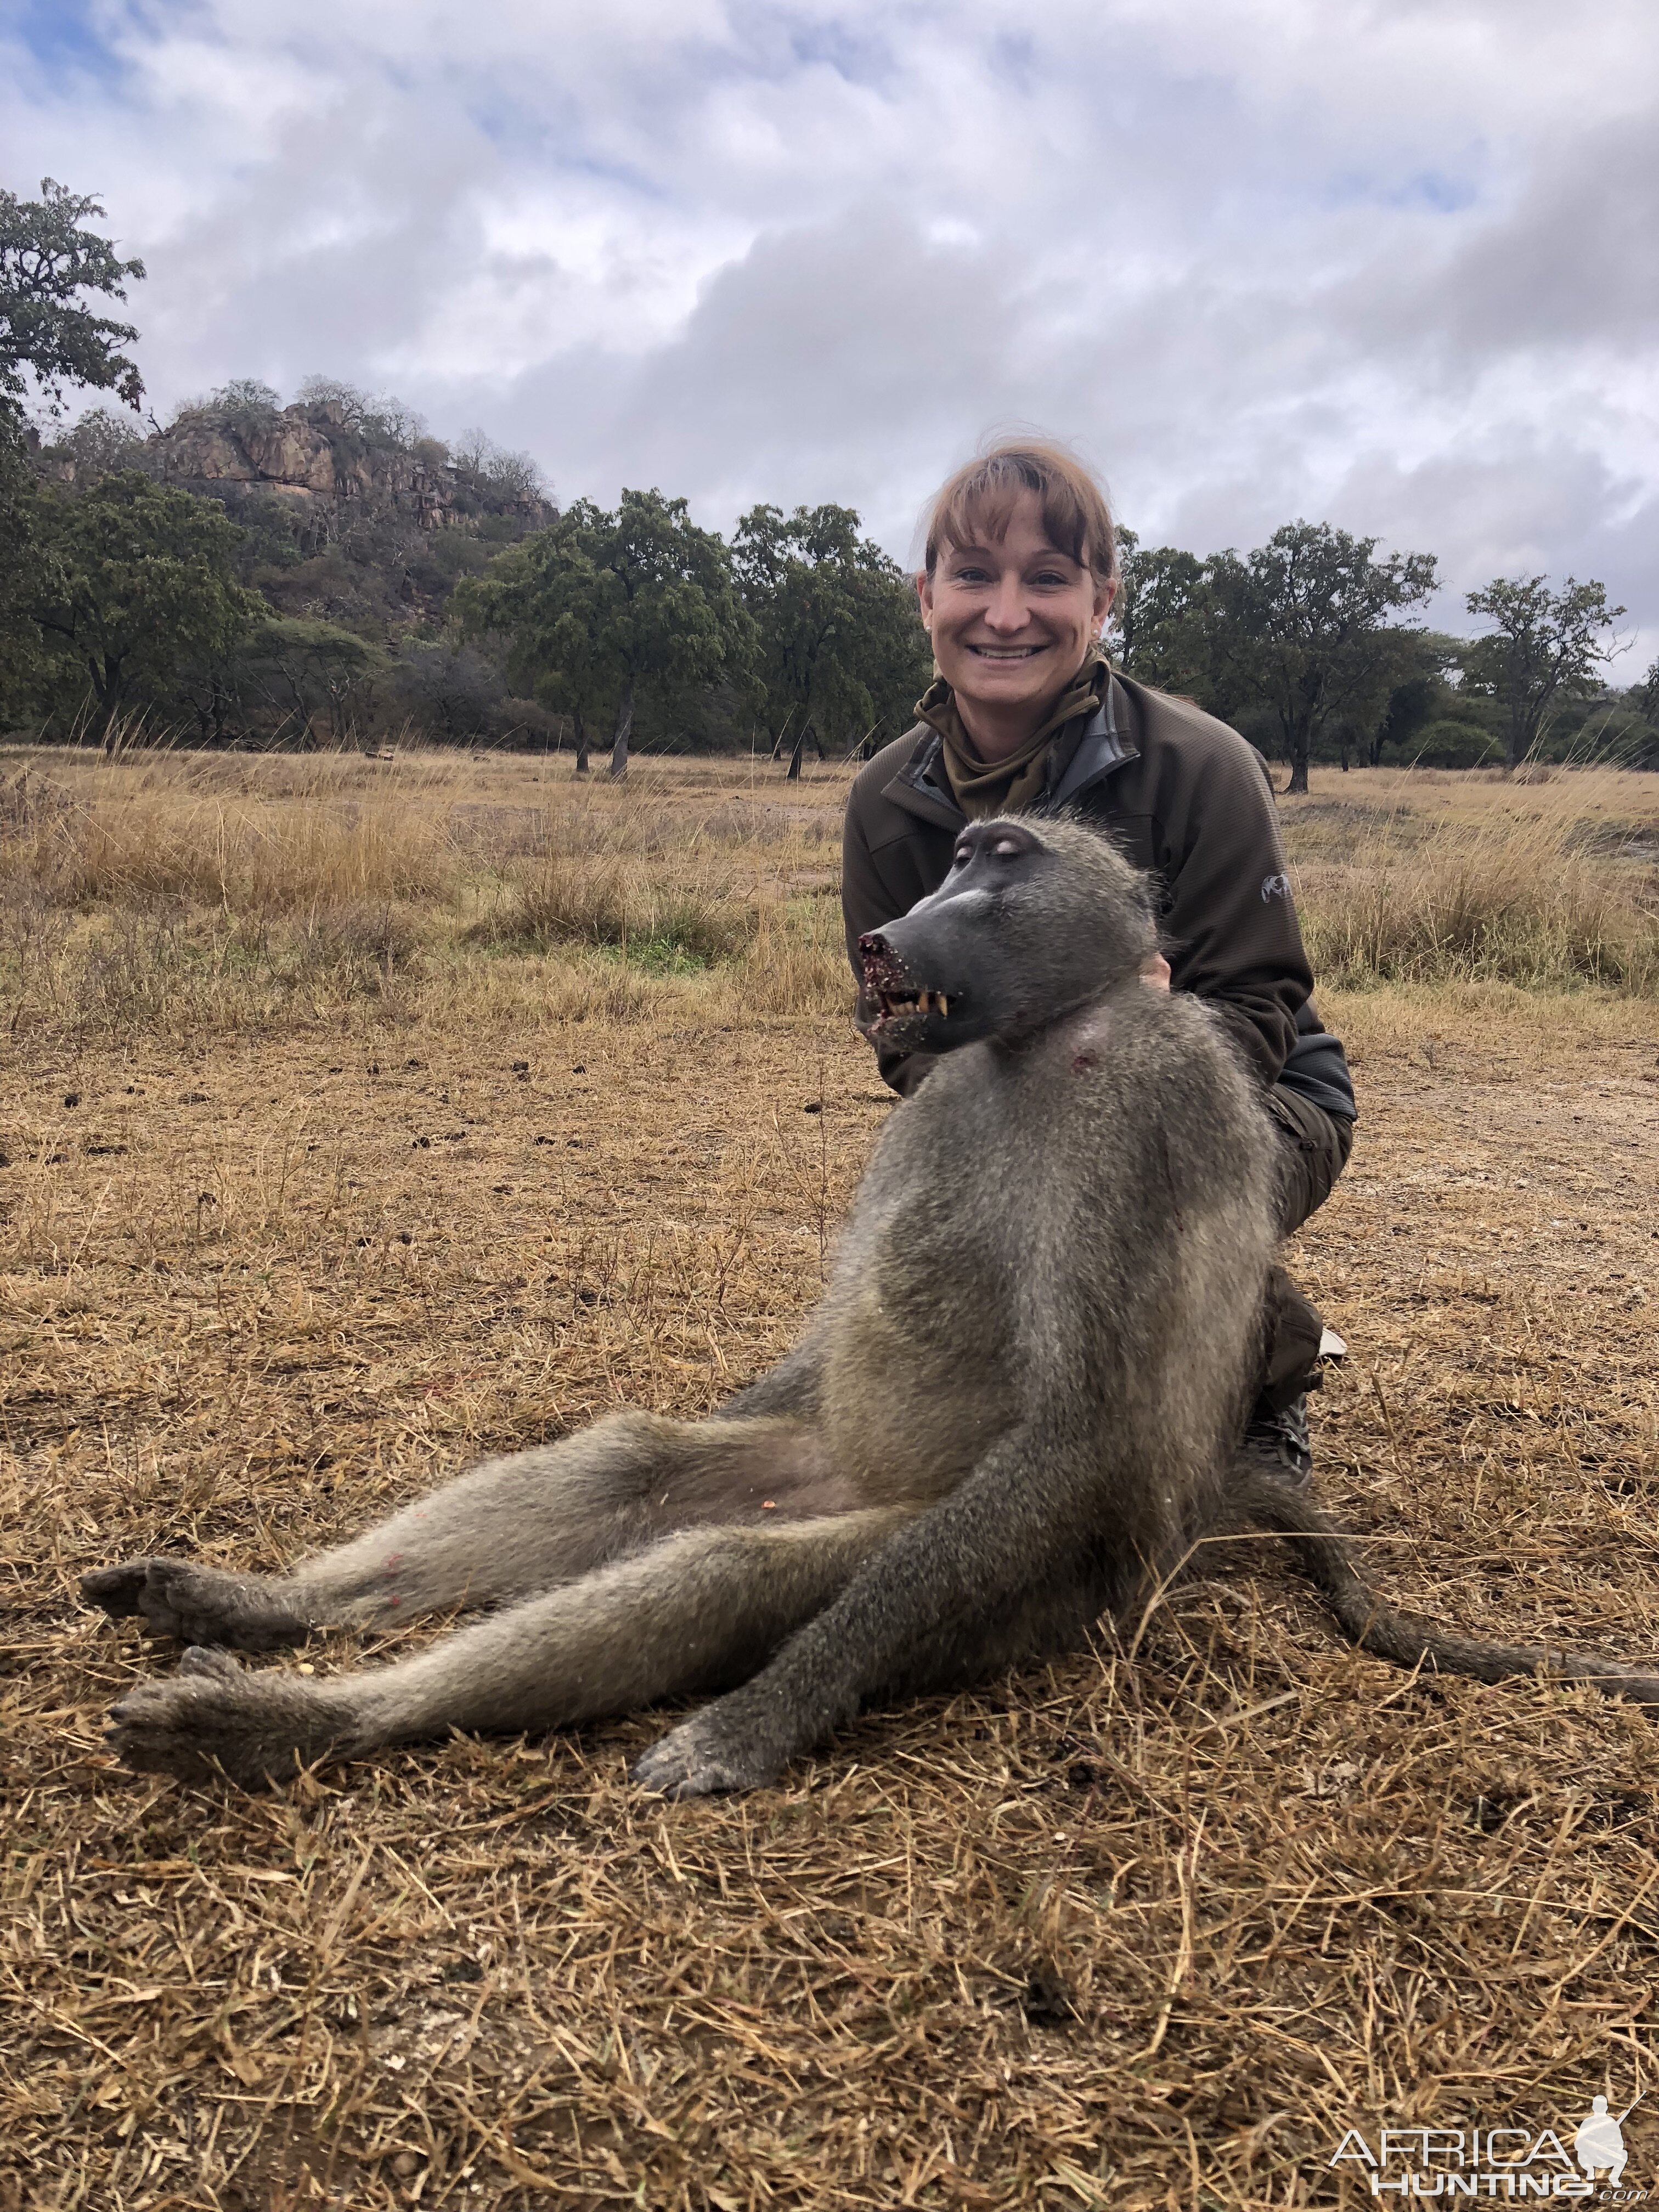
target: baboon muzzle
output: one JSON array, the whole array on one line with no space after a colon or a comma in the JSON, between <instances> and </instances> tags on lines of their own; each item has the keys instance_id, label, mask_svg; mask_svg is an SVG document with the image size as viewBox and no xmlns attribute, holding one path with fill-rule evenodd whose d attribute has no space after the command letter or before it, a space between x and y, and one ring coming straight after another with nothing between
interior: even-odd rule
<instances>
[{"instance_id":1,"label":"baboon muzzle","mask_svg":"<svg viewBox=\"0 0 1659 2212\"><path fill-rule=\"evenodd\" d=\"M954 991L920 979L932 966L924 958L913 963L893 939L906 929L902 921L859 939L865 1006L873 1010L858 1026L871 1042L936 1045L943 1042L942 1030L963 995L959 984Z\"/></svg>"}]
</instances>

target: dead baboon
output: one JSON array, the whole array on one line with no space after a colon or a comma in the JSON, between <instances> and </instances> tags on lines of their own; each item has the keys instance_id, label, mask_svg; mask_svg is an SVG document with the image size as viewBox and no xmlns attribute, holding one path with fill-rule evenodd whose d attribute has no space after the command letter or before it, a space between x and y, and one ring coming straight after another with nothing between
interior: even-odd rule
<instances>
[{"instance_id":1,"label":"dead baboon","mask_svg":"<svg viewBox=\"0 0 1659 2212\"><path fill-rule=\"evenodd\" d=\"M383 1624L464 1606L492 1608L483 1620L397 1664L325 1679L247 1669L222 1650L189 1650L175 1678L137 1686L113 1708L112 1744L133 1767L252 1781L314 1759L463 1730L550 1729L701 1692L720 1692L639 1759L637 1779L671 1796L766 1784L872 1701L943 1688L1079 1642L1097 1621L1133 1622L1199 1539L1238 1522L1284 1534L1352 1638L1385 1656L1497 1677L1540 1669L1659 1705L1659 1680L1601 1661L1449 1638L1379 1604L1337 1531L1291 1483L1232 1463L1257 1369L1263 1291L1275 1243L1275 1140L1257 1091L1205 1005L1144 985L1157 940L1142 882L1103 838L1074 824L988 821L966 830L944 885L861 946L872 1036L945 1055L884 1127L840 1240L830 1283L797 1345L774 1370L699 1424L622 1412L565 1440L486 1463L354 1542L279 1577L239 1577L175 1560L140 1560L85 1577L89 1598L191 1644L269 1648L330 1624Z\"/></svg>"}]
</instances>

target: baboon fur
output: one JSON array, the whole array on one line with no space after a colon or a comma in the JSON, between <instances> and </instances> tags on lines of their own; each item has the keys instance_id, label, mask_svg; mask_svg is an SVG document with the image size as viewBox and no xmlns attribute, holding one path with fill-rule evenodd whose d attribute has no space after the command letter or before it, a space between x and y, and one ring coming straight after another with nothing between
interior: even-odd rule
<instances>
[{"instance_id":1,"label":"baboon fur","mask_svg":"<svg viewBox=\"0 0 1659 2212\"><path fill-rule=\"evenodd\" d=\"M639 1759L636 1778L671 1796L767 1784L872 1703L956 1686L1079 1643L1101 1621L1131 1630L1199 1540L1228 1525L1281 1533L1351 1637L1384 1656L1480 1674L1548 1671L1659 1704L1659 1681L1607 1662L1450 1638L1382 1606L1311 1498L1236 1453L1261 1355L1263 1293L1277 1236L1276 1140L1259 1095L1208 1007L1142 980L1157 941L1145 884L1104 839L1077 824L995 822L969 828L941 889L862 946L869 1031L942 1054L927 1084L889 1117L839 1240L830 1284L796 1345L774 1370L698 1424L622 1411L564 1440L486 1462L349 1544L278 1577L241 1577L173 1559L141 1559L84 1577L90 1599L189 1645L176 1677L139 1684L112 1709L112 1743L132 1767L253 1783L316 1760L463 1730L549 1729L714 1692ZM263 1650L331 1625L383 1626L468 1607L486 1617L407 1660L326 1679L245 1668L219 1646Z\"/></svg>"}]
</instances>

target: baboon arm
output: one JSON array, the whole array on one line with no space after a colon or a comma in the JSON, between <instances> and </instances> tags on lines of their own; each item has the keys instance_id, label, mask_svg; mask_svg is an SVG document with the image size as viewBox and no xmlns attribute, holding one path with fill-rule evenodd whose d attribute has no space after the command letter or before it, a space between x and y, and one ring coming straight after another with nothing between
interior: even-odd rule
<instances>
[{"instance_id":1,"label":"baboon arm","mask_svg":"<svg viewBox=\"0 0 1659 2212\"><path fill-rule=\"evenodd\" d=\"M1078 1535L1091 1477L1098 1474L1098 1447L1034 1424L1002 1438L954 1492L931 1510L897 1528L821 1613L800 1628L758 1674L672 1731L639 1765L640 1778L666 1794L684 1795L773 1780L790 1759L822 1742L880 1690L916 1689L971 1678L1048 1642L1056 1628L1075 1631L1101 1609L1108 1593L1086 1591L1077 1565Z\"/></svg>"}]
</instances>

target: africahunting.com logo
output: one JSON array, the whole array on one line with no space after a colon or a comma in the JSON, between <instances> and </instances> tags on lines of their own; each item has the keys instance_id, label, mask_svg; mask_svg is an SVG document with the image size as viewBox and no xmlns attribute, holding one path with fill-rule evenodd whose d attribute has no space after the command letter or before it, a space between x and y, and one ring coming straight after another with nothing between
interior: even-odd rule
<instances>
[{"instance_id":1,"label":"africahunting.com logo","mask_svg":"<svg viewBox=\"0 0 1659 2212\"><path fill-rule=\"evenodd\" d=\"M1419 2128L1383 2129L1372 2139L1358 2129L1348 2129L1328 2162L1329 2167L1366 2181L1372 2197L1531 2199L1571 2198L1632 2205L1650 2200L1650 2191L1624 2184L1627 2157L1621 2127L1644 2092L1616 2116L1600 2094L1576 2128L1565 2132L1500 2127L1453 2130Z\"/></svg>"}]
</instances>

